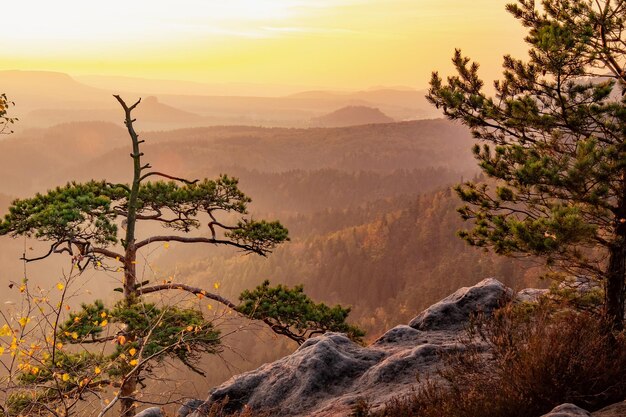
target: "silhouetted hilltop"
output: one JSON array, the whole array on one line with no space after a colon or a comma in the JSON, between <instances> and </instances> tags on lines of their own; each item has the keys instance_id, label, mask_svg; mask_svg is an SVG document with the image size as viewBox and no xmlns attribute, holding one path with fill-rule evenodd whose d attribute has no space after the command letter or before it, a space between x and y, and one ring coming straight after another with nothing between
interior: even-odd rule
<instances>
[{"instance_id":1,"label":"silhouetted hilltop","mask_svg":"<svg viewBox=\"0 0 626 417\"><path fill-rule=\"evenodd\" d=\"M419 105L429 106L425 98L426 91L407 88L372 88L374 89L352 92L340 92L319 90L313 91L307 91L290 95L289 98L299 98L335 100L340 99L366 102L410 108Z\"/></svg>"},{"instance_id":2,"label":"silhouetted hilltop","mask_svg":"<svg viewBox=\"0 0 626 417\"><path fill-rule=\"evenodd\" d=\"M193 113L178 109L174 107L160 102L158 98L154 96L149 96L142 100L141 105L137 109L137 113L136 117L146 122L162 122L167 121L173 123L193 123L202 119L202 117Z\"/></svg>"},{"instance_id":3,"label":"silhouetted hilltop","mask_svg":"<svg viewBox=\"0 0 626 417\"><path fill-rule=\"evenodd\" d=\"M224 86L214 90L208 85L163 80L163 88L156 80L126 79L122 77L119 85L101 76L96 84L100 89L82 83L67 74L42 71L0 71L1 91L5 92L16 104L13 115L21 118L17 130L29 127L45 127L64 122L98 120L120 122L120 109L111 94L120 94L130 101L140 97L159 96L158 104L164 105L153 112L138 107L138 120L146 129L169 129L173 128L214 125L238 125L304 127L309 125L310 120L346 106L364 106L377 108L390 117L397 120L411 120L431 118L441 116L440 112L426 102L423 91L407 89L383 88L352 92L315 91L298 93L285 96L266 96L254 95L266 90L257 85L247 96L241 95L241 86L233 87L237 93L230 96Z\"/></svg>"},{"instance_id":4,"label":"silhouetted hilltop","mask_svg":"<svg viewBox=\"0 0 626 417\"><path fill-rule=\"evenodd\" d=\"M85 106L98 108L108 103L111 96L106 90L102 90L81 84L65 73L45 71L29 71L7 70L0 71L1 89L10 99L16 103L16 110L23 114L24 112L43 107L54 108L70 108L77 109Z\"/></svg>"},{"instance_id":5,"label":"silhouetted hilltop","mask_svg":"<svg viewBox=\"0 0 626 417\"><path fill-rule=\"evenodd\" d=\"M390 123L394 122L394 119L390 118L377 108L373 108L365 106L347 106L326 115L312 119L311 121L311 125L321 127L339 127L360 125L384 123Z\"/></svg>"}]
</instances>

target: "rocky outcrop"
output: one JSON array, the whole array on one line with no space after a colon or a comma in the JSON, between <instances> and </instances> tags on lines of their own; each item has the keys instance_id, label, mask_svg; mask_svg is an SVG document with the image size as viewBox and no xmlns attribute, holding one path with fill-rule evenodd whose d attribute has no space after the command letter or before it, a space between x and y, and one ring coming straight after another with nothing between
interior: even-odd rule
<instances>
[{"instance_id":1,"label":"rocky outcrop","mask_svg":"<svg viewBox=\"0 0 626 417\"><path fill-rule=\"evenodd\" d=\"M347 106L325 115L311 120L311 127L343 127L369 124L388 123L393 123L394 119L390 118L377 108L373 108L365 106Z\"/></svg>"},{"instance_id":2,"label":"rocky outcrop","mask_svg":"<svg viewBox=\"0 0 626 417\"><path fill-rule=\"evenodd\" d=\"M146 409L145 409L134 416L135 417L165 417L165 415L160 407L151 407Z\"/></svg>"},{"instance_id":3,"label":"rocky outcrop","mask_svg":"<svg viewBox=\"0 0 626 417\"><path fill-rule=\"evenodd\" d=\"M592 414L593 417L622 417L626 416L626 401L608 406L600 410L593 413Z\"/></svg>"},{"instance_id":4,"label":"rocky outcrop","mask_svg":"<svg viewBox=\"0 0 626 417\"><path fill-rule=\"evenodd\" d=\"M567 403L558 406L548 413L540 417L591 417L591 414L585 410L582 409L571 403Z\"/></svg>"},{"instance_id":5,"label":"rocky outcrop","mask_svg":"<svg viewBox=\"0 0 626 417\"><path fill-rule=\"evenodd\" d=\"M459 289L456 292L430 307L421 313L410 322L409 326L419 330L427 331L440 330L451 330L464 328L470 315L481 312L486 313L490 313L500 305L511 291L494 278L489 278L472 287Z\"/></svg>"},{"instance_id":6,"label":"rocky outcrop","mask_svg":"<svg viewBox=\"0 0 626 417\"><path fill-rule=\"evenodd\" d=\"M228 396L227 411L237 411L247 404L254 410L271 410L273 415L290 416L345 416L350 414L352 406L361 398L367 399L374 409L381 406L391 398L410 393L417 383L417 377L431 376L440 364L440 354L465 348L459 341L471 315L477 313L489 313L513 292L495 279L487 279L472 287L463 288L421 313L407 325L400 325L390 330L369 346L363 347L351 341L343 334L330 333L308 340L292 354L275 362L266 364L255 370L236 376L210 392L206 405L221 401ZM190 416L200 415L198 411Z\"/></svg>"},{"instance_id":7,"label":"rocky outcrop","mask_svg":"<svg viewBox=\"0 0 626 417\"><path fill-rule=\"evenodd\" d=\"M178 410L175 417L186 417L202 409L201 407L205 404L205 401L197 399L192 399L185 402Z\"/></svg>"}]
</instances>

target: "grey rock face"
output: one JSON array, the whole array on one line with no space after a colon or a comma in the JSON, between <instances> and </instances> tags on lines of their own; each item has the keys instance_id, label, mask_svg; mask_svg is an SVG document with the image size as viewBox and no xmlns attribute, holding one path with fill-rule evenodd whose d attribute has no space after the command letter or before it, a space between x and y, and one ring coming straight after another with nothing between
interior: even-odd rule
<instances>
[{"instance_id":1,"label":"grey rock face","mask_svg":"<svg viewBox=\"0 0 626 417\"><path fill-rule=\"evenodd\" d=\"M582 409L571 403L568 403L557 406L551 412L540 417L591 417L591 414L585 410Z\"/></svg>"},{"instance_id":2,"label":"grey rock face","mask_svg":"<svg viewBox=\"0 0 626 417\"><path fill-rule=\"evenodd\" d=\"M237 376L211 392L210 402L219 401L228 395L229 399L227 408L235 410L248 403L253 409L272 409L281 404L289 404L289 413L299 413L309 409L325 397L333 397L381 359L384 353L362 347L349 340L345 335L337 333L329 333L308 340L291 355L253 371Z\"/></svg>"},{"instance_id":3,"label":"grey rock face","mask_svg":"<svg viewBox=\"0 0 626 417\"><path fill-rule=\"evenodd\" d=\"M198 399L192 399L187 401L179 408L177 412L176 417L186 417L197 411L201 407L205 404L205 401Z\"/></svg>"},{"instance_id":4,"label":"grey rock face","mask_svg":"<svg viewBox=\"0 0 626 417\"><path fill-rule=\"evenodd\" d=\"M266 364L255 370L236 376L210 392L206 405L221 401L228 395L227 412L237 411L247 404L254 410L272 411L273 415L288 416L348 416L357 399L366 398L375 409L394 397L407 394L418 384L417 378L433 374L440 364L440 354L464 348L459 342L471 313L483 312L488 313L498 306L504 297L510 296L511 291L495 279L486 279L475 286L462 289L426 310L413 320L410 325L400 325L390 330L366 348L351 341L343 334L330 333L308 340L292 354L275 362Z\"/></svg>"},{"instance_id":5,"label":"grey rock face","mask_svg":"<svg viewBox=\"0 0 626 417\"><path fill-rule=\"evenodd\" d=\"M626 402L621 402L606 407L591 414L594 417L622 417L626 416Z\"/></svg>"},{"instance_id":6,"label":"grey rock face","mask_svg":"<svg viewBox=\"0 0 626 417\"><path fill-rule=\"evenodd\" d=\"M528 288L529 289L524 289L520 291L515 295L514 300L516 302L520 302L533 303L538 302L540 298L548 294L550 290L546 289L542 289Z\"/></svg>"},{"instance_id":7,"label":"grey rock face","mask_svg":"<svg viewBox=\"0 0 626 417\"><path fill-rule=\"evenodd\" d=\"M165 415L160 407L150 407L140 412L133 417L165 417Z\"/></svg>"},{"instance_id":8,"label":"grey rock face","mask_svg":"<svg viewBox=\"0 0 626 417\"><path fill-rule=\"evenodd\" d=\"M506 287L494 278L489 278L484 280L472 287L465 287L458 290L456 292L430 307L421 313L409 323L409 326L419 330L427 331L440 330L456 330L464 327L470 315L470 314L480 312L489 313L501 305L507 296L511 296L511 290Z\"/></svg>"}]
</instances>

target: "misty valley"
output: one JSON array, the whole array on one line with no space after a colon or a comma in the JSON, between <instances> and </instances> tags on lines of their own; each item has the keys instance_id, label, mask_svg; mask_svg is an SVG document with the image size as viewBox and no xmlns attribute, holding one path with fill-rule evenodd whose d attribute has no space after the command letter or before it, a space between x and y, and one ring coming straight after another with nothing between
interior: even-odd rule
<instances>
[{"instance_id":1,"label":"misty valley","mask_svg":"<svg viewBox=\"0 0 626 417\"><path fill-rule=\"evenodd\" d=\"M53 5L9 2L1 29L4 50L0 76L0 417L625 417L626 408L626 0L516 0L509 4L481 1L258 0L151 2L89 4L60 0Z\"/></svg>"}]
</instances>

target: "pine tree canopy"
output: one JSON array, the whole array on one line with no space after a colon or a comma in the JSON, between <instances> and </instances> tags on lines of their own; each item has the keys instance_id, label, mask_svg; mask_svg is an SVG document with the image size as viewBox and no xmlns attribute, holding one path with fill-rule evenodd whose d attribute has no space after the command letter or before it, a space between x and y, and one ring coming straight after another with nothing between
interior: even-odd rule
<instances>
[{"instance_id":1,"label":"pine tree canopy","mask_svg":"<svg viewBox=\"0 0 626 417\"><path fill-rule=\"evenodd\" d=\"M457 50L452 58L457 74L444 81L436 72L432 75L428 100L443 110L448 118L464 122L480 142L473 150L487 181L480 184L469 182L456 187L458 194L467 204L459 210L463 218L473 220L473 227L460 235L471 244L509 255L532 255L545 258L550 266L569 273L594 277L606 285L606 311L620 329L624 312L624 280L626 256L626 96L624 22L626 15L626 1L544 0L539 7L533 0L520 0L506 9L528 29L529 58L525 60L504 56L503 79L495 83L495 96L489 97L478 74L479 66Z\"/></svg>"}]
</instances>

